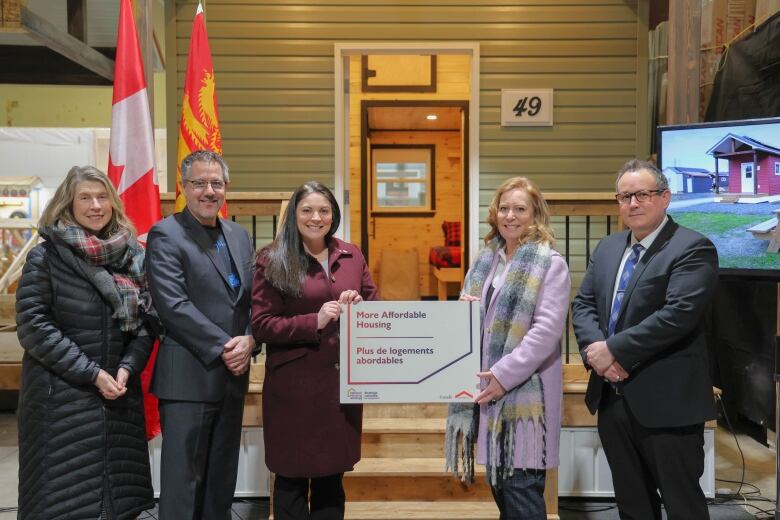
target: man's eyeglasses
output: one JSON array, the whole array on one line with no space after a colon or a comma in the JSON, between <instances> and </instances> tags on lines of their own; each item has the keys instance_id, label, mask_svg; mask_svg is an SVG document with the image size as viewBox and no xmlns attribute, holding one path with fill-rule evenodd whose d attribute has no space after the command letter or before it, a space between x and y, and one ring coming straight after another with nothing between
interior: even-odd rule
<instances>
[{"instance_id":1,"label":"man's eyeglasses","mask_svg":"<svg viewBox=\"0 0 780 520\"><path fill-rule=\"evenodd\" d=\"M225 181L219 180L208 181L204 180L188 180L188 181L196 191L204 190L209 184L214 191L220 191L224 189L226 185Z\"/></svg>"},{"instance_id":2,"label":"man's eyeglasses","mask_svg":"<svg viewBox=\"0 0 780 520\"><path fill-rule=\"evenodd\" d=\"M643 203L649 201L653 195L664 193L663 192L667 190L661 189L654 190L642 190L630 193L626 192L620 193L615 194L615 198L619 204L629 204L632 197L636 198L637 202Z\"/></svg>"}]
</instances>

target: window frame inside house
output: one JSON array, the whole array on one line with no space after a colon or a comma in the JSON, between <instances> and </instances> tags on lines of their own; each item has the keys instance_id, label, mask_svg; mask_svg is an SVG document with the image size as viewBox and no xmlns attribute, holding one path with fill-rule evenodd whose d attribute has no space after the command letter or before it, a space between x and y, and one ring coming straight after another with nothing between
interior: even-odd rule
<instances>
[{"instance_id":1,"label":"window frame inside house","mask_svg":"<svg viewBox=\"0 0 780 520\"><path fill-rule=\"evenodd\" d=\"M429 213L435 211L435 145L431 144L409 145L377 145L371 145L371 193L370 204L371 214L391 213L396 214L412 214ZM414 190L403 190L404 185L410 188L415 185L423 186L419 193L424 194L419 204L391 204L383 203L381 193L387 194L387 188L396 188L399 193L398 201L403 202L403 194ZM404 165L408 165L409 171L418 172L413 176L383 176L378 174L380 164L389 165L385 172L391 172L394 164L398 172L404 171ZM385 185L385 189L381 190L379 185ZM418 175L422 169L422 176Z\"/></svg>"}]
</instances>

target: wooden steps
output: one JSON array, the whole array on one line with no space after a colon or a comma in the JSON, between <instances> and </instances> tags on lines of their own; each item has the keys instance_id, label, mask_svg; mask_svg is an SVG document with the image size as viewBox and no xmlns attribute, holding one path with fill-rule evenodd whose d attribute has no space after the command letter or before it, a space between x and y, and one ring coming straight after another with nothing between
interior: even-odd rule
<instances>
[{"instance_id":1,"label":"wooden steps","mask_svg":"<svg viewBox=\"0 0 780 520\"><path fill-rule=\"evenodd\" d=\"M363 424L362 447L362 457L364 458L423 457L444 458L443 440L446 419L442 418L412 418L400 417L398 418L365 418Z\"/></svg>"},{"instance_id":2,"label":"wooden steps","mask_svg":"<svg viewBox=\"0 0 780 520\"><path fill-rule=\"evenodd\" d=\"M346 519L380 520L403 519L434 520L455 518L465 520L495 519L499 515L485 478L485 467L476 466L475 482L469 486L463 484L449 472L445 472L444 441L447 410L447 404L376 404L364 406L362 445L362 458L353 471L345 474L344 484L347 500ZM550 519L557 519L557 472L549 474L546 497Z\"/></svg>"},{"instance_id":3,"label":"wooden steps","mask_svg":"<svg viewBox=\"0 0 780 520\"><path fill-rule=\"evenodd\" d=\"M356 466L354 471L345 474L344 485L348 501L394 501L400 506L398 502L415 501L438 501L445 500L468 501L487 501L492 503L492 496L484 478L484 468L477 466L476 471L476 480L471 486L466 486L450 474L444 471L444 458L368 458L364 457Z\"/></svg>"},{"instance_id":4,"label":"wooden steps","mask_svg":"<svg viewBox=\"0 0 780 520\"><path fill-rule=\"evenodd\" d=\"M469 503L446 501L411 501L400 504L396 502L351 502L347 503L345 514L345 520L413 519L418 520L437 520L445 518L463 520L495 520L498 516L498 511L492 500L488 502L475 502Z\"/></svg>"},{"instance_id":5,"label":"wooden steps","mask_svg":"<svg viewBox=\"0 0 780 520\"><path fill-rule=\"evenodd\" d=\"M390 418L394 419L405 418L439 418L446 419L448 406L445 404L430 404L370 404L364 406L364 420L371 418Z\"/></svg>"}]
</instances>

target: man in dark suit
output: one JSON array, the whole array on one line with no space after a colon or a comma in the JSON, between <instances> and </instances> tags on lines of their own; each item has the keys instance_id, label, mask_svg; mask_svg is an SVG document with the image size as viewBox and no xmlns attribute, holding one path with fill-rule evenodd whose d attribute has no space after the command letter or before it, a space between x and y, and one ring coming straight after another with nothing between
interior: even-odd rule
<instances>
[{"instance_id":1,"label":"man in dark suit","mask_svg":"<svg viewBox=\"0 0 780 520\"><path fill-rule=\"evenodd\" d=\"M232 518L230 510L236 483L244 396L248 386L248 368L255 344L250 327L253 246L247 231L233 222L219 218L218 213L224 202L229 170L221 156L209 151L196 151L183 160L181 167L186 209L155 224L148 234L146 270L153 301L166 330L160 346L151 388L159 400L162 431L160 518L164 520L224 520Z\"/></svg>"},{"instance_id":2,"label":"man in dark suit","mask_svg":"<svg viewBox=\"0 0 780 520\"><path fill-rule=\"evenodd\" d=\"M616 501L622 519L661 519L661 501L670 520L697 520L709 518L705 498L699 484L704 464L703 423L716 417L702 321L717 282L717 252L708 238L675 223L666 213L671 197L666 178L652 164L632 159L618 172L617 197L621 219L628 229L605 237L593 252L582 284L572 306L574 329L585 365L592 370L585 399L591 413L598 413L598 430L613 477Z\"/></svg>"}]
</instances>

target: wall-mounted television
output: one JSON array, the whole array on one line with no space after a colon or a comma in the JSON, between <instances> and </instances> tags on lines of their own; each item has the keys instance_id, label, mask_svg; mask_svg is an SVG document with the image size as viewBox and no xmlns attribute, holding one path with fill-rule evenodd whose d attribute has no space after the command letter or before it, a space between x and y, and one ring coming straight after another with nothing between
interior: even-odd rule
<instances>
[{"instance_id":1,"label":"wall-mounted television","mask_svg":"<svg viewBox=\"0 0 780 520\"><path fill-rule=\"evenodd\" d=\"M672 199L668 212L676 222L701 232L712 240L718 251L721 274L780 280L780 162L780 118L770 118L659 127L658 165L669 181Z\"/></svg>"}]
</instances>

